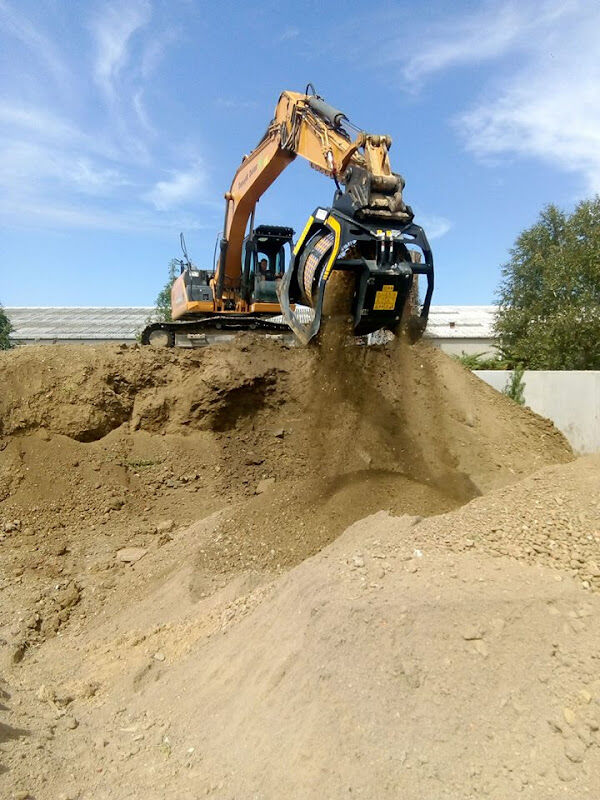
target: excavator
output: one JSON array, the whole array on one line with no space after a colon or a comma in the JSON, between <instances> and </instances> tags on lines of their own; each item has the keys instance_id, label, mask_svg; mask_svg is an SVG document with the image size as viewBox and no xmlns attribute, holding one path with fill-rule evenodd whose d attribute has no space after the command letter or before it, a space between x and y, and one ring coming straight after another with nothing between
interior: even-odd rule
<instances>
[{"instance_id":1,"label":"excavator","mask_svg":"<svg viewBox=\"0 0 600 800\"><path fill-rule=\"evenodd\" d=\"M304 94L285 90L279 98L272 121L255 149L243 159L225 196L224 225L213 270L198 269L186 255L171 291L172 321L148 324L141 337L144 344L174 346L177 334L194 339L215 331L255 330L274 333L291 330L304 345L319 333L327 288L341 272L345 277L347 313L352 319L354 335L360 336L386 328L396 333L404 323L415 339L425 330L434 286L433 256L424 230L413 222L413 211L403 200L404 179L390 168L390 136L366 133L353 125L342 111L328 104L309 83ZM315 208L295 244L293 228L254 223L257 201L296 157L301 156L316 170L333 179L336 187L332 205ZM427 277L427 287L419 312L414 297L418 274Z\"/></svg>"}]
</instances>

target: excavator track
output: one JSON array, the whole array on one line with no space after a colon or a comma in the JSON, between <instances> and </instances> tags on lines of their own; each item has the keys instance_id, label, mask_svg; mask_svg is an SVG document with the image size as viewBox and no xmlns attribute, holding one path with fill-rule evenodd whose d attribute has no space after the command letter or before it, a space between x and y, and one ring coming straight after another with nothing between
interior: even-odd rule
<instances>
[{"instance_id":1,"label":"excavator track","mask_svg":"<svg viewBox=\"0 0 600 800\"><path fill-rule=\"evenodd\" d=\"M241 331L254 331L275 334L291 334L290 328L286 323L273 321L272 319L244 314L222 314L199 319L168 322L158 322L148 325L141 334L141 344L162 347L172 347L176 345L176 336L198 337L196 344L210 344L211 334L218 337L223 334L229 333L234 334Z\"/></svg>"}]
</instances>

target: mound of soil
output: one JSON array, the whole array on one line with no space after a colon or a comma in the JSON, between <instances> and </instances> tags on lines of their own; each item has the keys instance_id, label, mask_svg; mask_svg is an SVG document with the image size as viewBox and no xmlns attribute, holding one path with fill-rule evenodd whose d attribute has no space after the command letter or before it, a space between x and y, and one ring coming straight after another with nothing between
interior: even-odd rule
<instances>
[{"instance_id":1,"label":"mound of soil","mask_svg":"<svg viewBox=\"0 0 600 800\"><path fill-rule=\"evenodd\" d=\"M565 516L588 507L588 486L600 480L600 458L554 467L444 515L423 520L381 512L354 524L332 544L284 574L248 571L207 589L191 557L215 533L216 516L185 530L118 576L115 597L96 618L70 619L68 631L44 644L41 658L31 656L10 675L7 726L13 738L4 758L13 784L43 799L60 796L105 798L282 797L373 797L423 798L489 797L499 800L519 794L537 800L594 795L600 763L600 682L596 665L600 644L600 597L566 572L545 567L542 553L512 557L484 552L476 542L504 529L499 497L519 520L528 518L531 481L565 499ZM541 506L536 515L540 526L553 524L552 509ZM557 525L554 535L568 541L569 532ZM595 522L588 516L587 531L593 534ZM513 541L510 530L495 538ZM458 546L458 531L462 529L465 547Z\"/></svg>"},{"instance_id":2,"label":"mound of soil","mask_svg":"<svg viewBox=\"0 0 600 800\"><path fill-rule=\"evenodd\" d=\"M580 459L568 465L546 467L515 485L494 491L472 501L454 514L436 518L435 522L422 524L418 530L418 546L429 546L441 540L445 548L455 551L476 550L494 555L507 555L526 563L542 564L563 570L581 581L584 588L600 589L600 455Z\"/></svg>"},{"instance_id":3,"label":"mound of soil","mask_svg":"<svg viewBox=\"0 0 600 800\"><path fill-rule=\"evenodd\" d=\"M259 608L146 686L129 711L138 714L168 708L173 749L196 748L196 778L181 784L186 788L203 787L202 772L223 786L219 797L282 796L307 797L373 796L395 798L509 797L521 791L535 798L555 798L568 782L572 792L591 790L600 771L600 686L596 661L600 640L600 598L584 594L573 582L546 571L473 554L424 553L414 558L412 519L391 520L384 513L359 522L331 546L293 570Z\"/></svg>"},{"instance_id":4,"label":"mound of soil","mask_svg":"<svg viewBox=\"0 0 600 800\"><path fill-rule=\"evenodd\" d=\"M0 498L3 516L21 519L25 526L50 527L93 514L103 515L115 505L138 516L160 494L195 485L209 512L213 498L235 500L252 495L263 478L293 487L292 504L309 510L323 492L332 494L349 482L348 475L376 471L393 484L398 475L431 487L459 503L489 489L506 484L544 465L572 458L568 444L549 422L503 398L450 358L422 343L414 347L362 348L325 345L320 348L290 348L264 338L245 336L228 344L190 352L131 347L25 347L0 358L0 380L5 390L0 396ZM198 497L184 500L165 504L164 511L186 522L198 517ZM366 493L378 481L368 478L363 488ZM307 481L318 486L317 494L302 485ZM389 492L392 505L398 492Z\"/></svg>"},{"instance_id":5,"label":"mound of soil","mask_svg":"<svg viewBox=\"0 0 600 800\"><path fill-rule=\"evenodd\" d=\"M418 797L509 796L517 783L533 797L550 797L558 784L582 791L596 759L594 717L587 715L597 693L589 672L597 634L584 609L596 607L594 486L598 464L572 460L571 449L550 423L498 394L454 361L424 344L347 348L340 337L322 337L318 347L292 348L270 339L245 335L229 343L191 352L118 347L26 347L0 356L0 555L0 670L5 678L0 736L0 790L45 798L248 797L372 795ZM510 690L509 662L521 659L531 675L553 675L531 688L523 665ZM521 767L532 736L540 740L539 769ZM464 638L468 622L486 629L484 638ZM565 660L544 661L554 641ZM473 755L468 772L459 732ZM492 768L491 745L497 741L500 767ZM446 741L432 734L432 710ZM559 727L560 703L569 710L566 726ZM344 532L352 523L382 510L382 514ZM550 711L557 731L539 720ZM540 631L539 649L525 630ZM512 752L503 726L515 731ZM546 566L562 569L559 582Z\"/></svg>"}]
</instances>

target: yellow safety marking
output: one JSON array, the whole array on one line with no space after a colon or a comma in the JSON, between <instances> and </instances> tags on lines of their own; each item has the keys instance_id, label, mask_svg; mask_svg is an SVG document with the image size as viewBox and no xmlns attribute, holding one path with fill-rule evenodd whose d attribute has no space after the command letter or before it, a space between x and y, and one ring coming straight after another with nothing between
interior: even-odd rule
<instances>
[{"instance_id":1,"label":"yellow safety marking","mask_svg":"<svg viewBox=\"0 0 600 800\"><path fill-rule=\"evenodd\" d=\"M308 220L294 248L293 253L296 256L298 252L305 239L308 232L314 221L314 216L311 215Z\"/></svg>"},{"instance_id":2,"label":"yellow safety marking","mask_svg":"<svg viewBox=\"0 0 600 800\"><path fill-rule=\"evenodd\" d=\"M339 222L333 217L329 216L325 223L334 231L334 243L333 248L323 275L323 279L327 280L332 269L336 258L339 251L341 234L341 227Z\"/></svg>"},{"instance_id":3,"label":"yellow safety marking","mask_svg":"<svg viewBox=\"0 0 600 800\"><path fill-rule=\"evenodd\" d=\"M393 311L395 308L398 292L394 290L393 285L384 285L380 291L376 292L373 310L389 311Z\"/></svg>"}]
</instances>

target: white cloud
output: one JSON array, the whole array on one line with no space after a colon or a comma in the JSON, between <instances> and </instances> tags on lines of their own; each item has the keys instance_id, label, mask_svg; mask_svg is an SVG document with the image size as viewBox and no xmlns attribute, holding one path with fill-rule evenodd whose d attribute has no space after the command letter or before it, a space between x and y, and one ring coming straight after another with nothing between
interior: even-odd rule
<instances>
[{"instance_id":1,"label":"white cloud","mask_svg":"<svg viewBox=\"0 0 600 800\"><path fill-rule=\"evenodd\" d=\"M154 20L152 0L95 0L89 17L89 4L83 4L75 21L82 29L77 45L85 44L85 31L91 34L90 55L51 35L53 22L46 17L44 27L27 19L17 7L17 0L0 0L0 54L5 50L9 67L0 78L0 222L13 227L52 227L144 231L218 226L222 203L213 203L207 190L207 168L185 141L168 138L154 128L147 108L157 95L152 77L170 45L179 36L165 5L156 5ZM201 226L193 209L199 203L204 209ZM161 13L168 23L161 25Z\"/></svg>"},{"instance_id":2,"label":"white cloud","mask_svg":"<svg viewBox=\"0 0 600 800\"><path fill-rule=\"evenodd\" d=\"M294 26L289 26L284 29L282 33L278 36L277 41L282 42L288 41L292 39L297 38L300 34L300 29Z\"/></svg>"},{"instance_id":3,"label":"white cloud","mask_svg":"<svg viewBox=\"0 0 600 800\"><path fill-rule=\"evenodd\" d=\"M98 138L86 133L58 116L41 109L0 104L0 123L3 127L0 137L0 219L3 223L21 227L48 227L83 228L128 231L143 231L199 228L198 215L191 214L188 203L200 202L209 217L209 227L217 226L217 218L213 218L211 202L203 199L207 181L205 168L196 155L189 159L191 166L185 170L173 169L167 179L157 180L155 171L131 161L126 153L103 146Z\"/></svg>"},{"instance_id":4,"label":"white cloud","mask_svg":"<svg viewBox=\"0 0 600 800\"><path fill-rule=\"evenodd\" d=\"M148 0L137 0L129 3L111 3L105 6L101 15L97 16L92 23L92 29L96 43L96 58L94 68L95 78L98 84L109 98L113 97L116 93L116 83L122 70L127 63L130 56L130 46L132 38L140 28L144 27L149 22L151 15L151 7Z\"/></svg>"},{"instance_id":5,"label":"white cloud","mask_svg":"<svg viewBox=\"0 0 600 800\"><path fill-rule=\"evenodd\" d=\"M83 150L110 159L118 158L118 149L97 132L92 135L86 133L69 121L55 113L50 112L46 109L30 105L22 105L8 102L4 103L0 102L0 122L3 126L3 135L6 142L34 142L69 150L74 153Z\"/></svg>"},{"instance_id":6,"label":"white cloud","mask_svg":"<svg viewBox=\"0 0 600 800\"><path fill-rule=\"evenodd\" d=\"M40 32L28 18L14 9L4 0L0 0L0 28L23 43L29 51L33 53L55 79L57 82L64 83L68 81L68 72L57 49L50 39Z\"/></svg>"},{"instance_id":7,"label":"white cloud","mask_svg":"<svg viewBox=\"0 0 600 800\"><path fill-rule=\"evenodd\" d=\"M0 221L19 229L60 228L76 228L92 230L106 230L124 232L138 232L153 233L166 231L174 234L182 230L194 230L213 229L214 225L210 223L200 223L199 218L188 213L181 213L157 216L153 213L132 207L128 207L117 210L91 206L82 207L63 202L47 203L38 202L34 199L10 199L0 196Z\"/></svg>"},{"instance_id":8,"label":"white cloud","mask_svg":"<svg viewBox=\"0 0 600 800\"><path fill-rule=\"evenodd\" d=\"M415 214L415 223L421 226L424 230L429 241L441 238L451 230L452 226L451 221L444 217L433 215L419 215Z\"/></svg>"},{"instance_id":9,"label":"white cloud","mask_svg":"<svg viewBox=\"0 0 600 800\"><path fill-rule=\"evenodd\" d=\"M86 155L63 151L54 147L47 147L39 143L4 140L0 139L0 186L14 197L30 193L44 186L50 187L55 194L66 188L70 191L93 195L111 193L115 187L120 186L127 182L117 169L99 164L92 158Z\"/></svg>"},{"instance_id":10,"label":"white cloud","mask_svg":"<svg viewBox=\"0 0 600 800\"><path fill-rule=\"evenodd\" d=\"M164 211L184 204L193 200L198 200L206 184L205 168L200 160L196 160L189 169L182 171L173 171L171 179L158 181L146 195L146 199L150 201L158 211Z\"/></svg>"},{"instance_id":11,"label":"white cloud","mask_svg":"<svg viewBox=\"0 0 600 800\"><path fill-rule=\"evenodd\" d=\"M168 47L178 40L179 33L174 29L168 29L162 33L154 33L150 41L145 44L141 57L140 64L140 70L141 76L145 79L150 78L154 73L165 56Z\"/></svg>"},{"instance_id":12,"label":"white cloud","mask_svg":"<svg viewBox=\"0 0 600 800\"><path fill-rule=\"evenodd\" d=\"M497 58L517 49L528 50L532 36L536 35L540 28L554 25L559 18L568 12L571 0L547 0L540 2L507 0L506 2L487 3L476 12L462 17L456 17L424 35L417 48L407 54L403 51L401 57L404 63L402 73L408 83L415 83L437 72L461 65L479 63Z\"/></svg>"},{"instance_id":13,"label":"white cloud","mask_svg":"<svg viewBox=\"0 0 600 800\"><path fill-rule=\"evenodd\" d=\"M538 42L528 62L516 70L495 95L485 99L457 118L456 125L471 151L482 157L509 154L536 157L583 177L586 191L600 192L600 33L600 7L596 6L592 13L584 14Z\"/></svg>"},{"instance_id":14,"label":"white cloud","mask_svg":"<svg viewBox=\"0 0 600 800\"><path fill-rule=\"evenodd\" d=\"M144 93L142 89L140 89L133 95L132 104L140 124L147 134L152 137L156 136L156 131L149 118L143 98Z\"/></svg>"},{"instance_id":15,"label":"white cloud","mask_svg":"<svg viewBox=\"0 0 600 800\"><path fill-rule=\"evenodd\" d=\"M40 108L28 107L9 104L0 104L0 122L7 126L12 126L30 131L36 131L46 138L73 139L77 134L73 127L58 117Z\"/></svg>"},{"instance_id":16,"label":"white cloud","mask_svg":"<svg viewBox=\"0 0 600 800\"><path fill-rule=\"evenodd\" d=\"M421 33L424 44L402 67L404 81L416 88L424 79L460 66L470 66L469 86L479 77L473 68L486 60L495 66L495 73L483 86L481 98L453 118L455 129L467 148L480 158L511 156L533 157L582 176L585 191L600 192L600 5L579 0L547 0L543 2L506 0L487 4L482 10L458 18L446 26L443 33L432 31Z\"/></svg>"}]
</instances>

